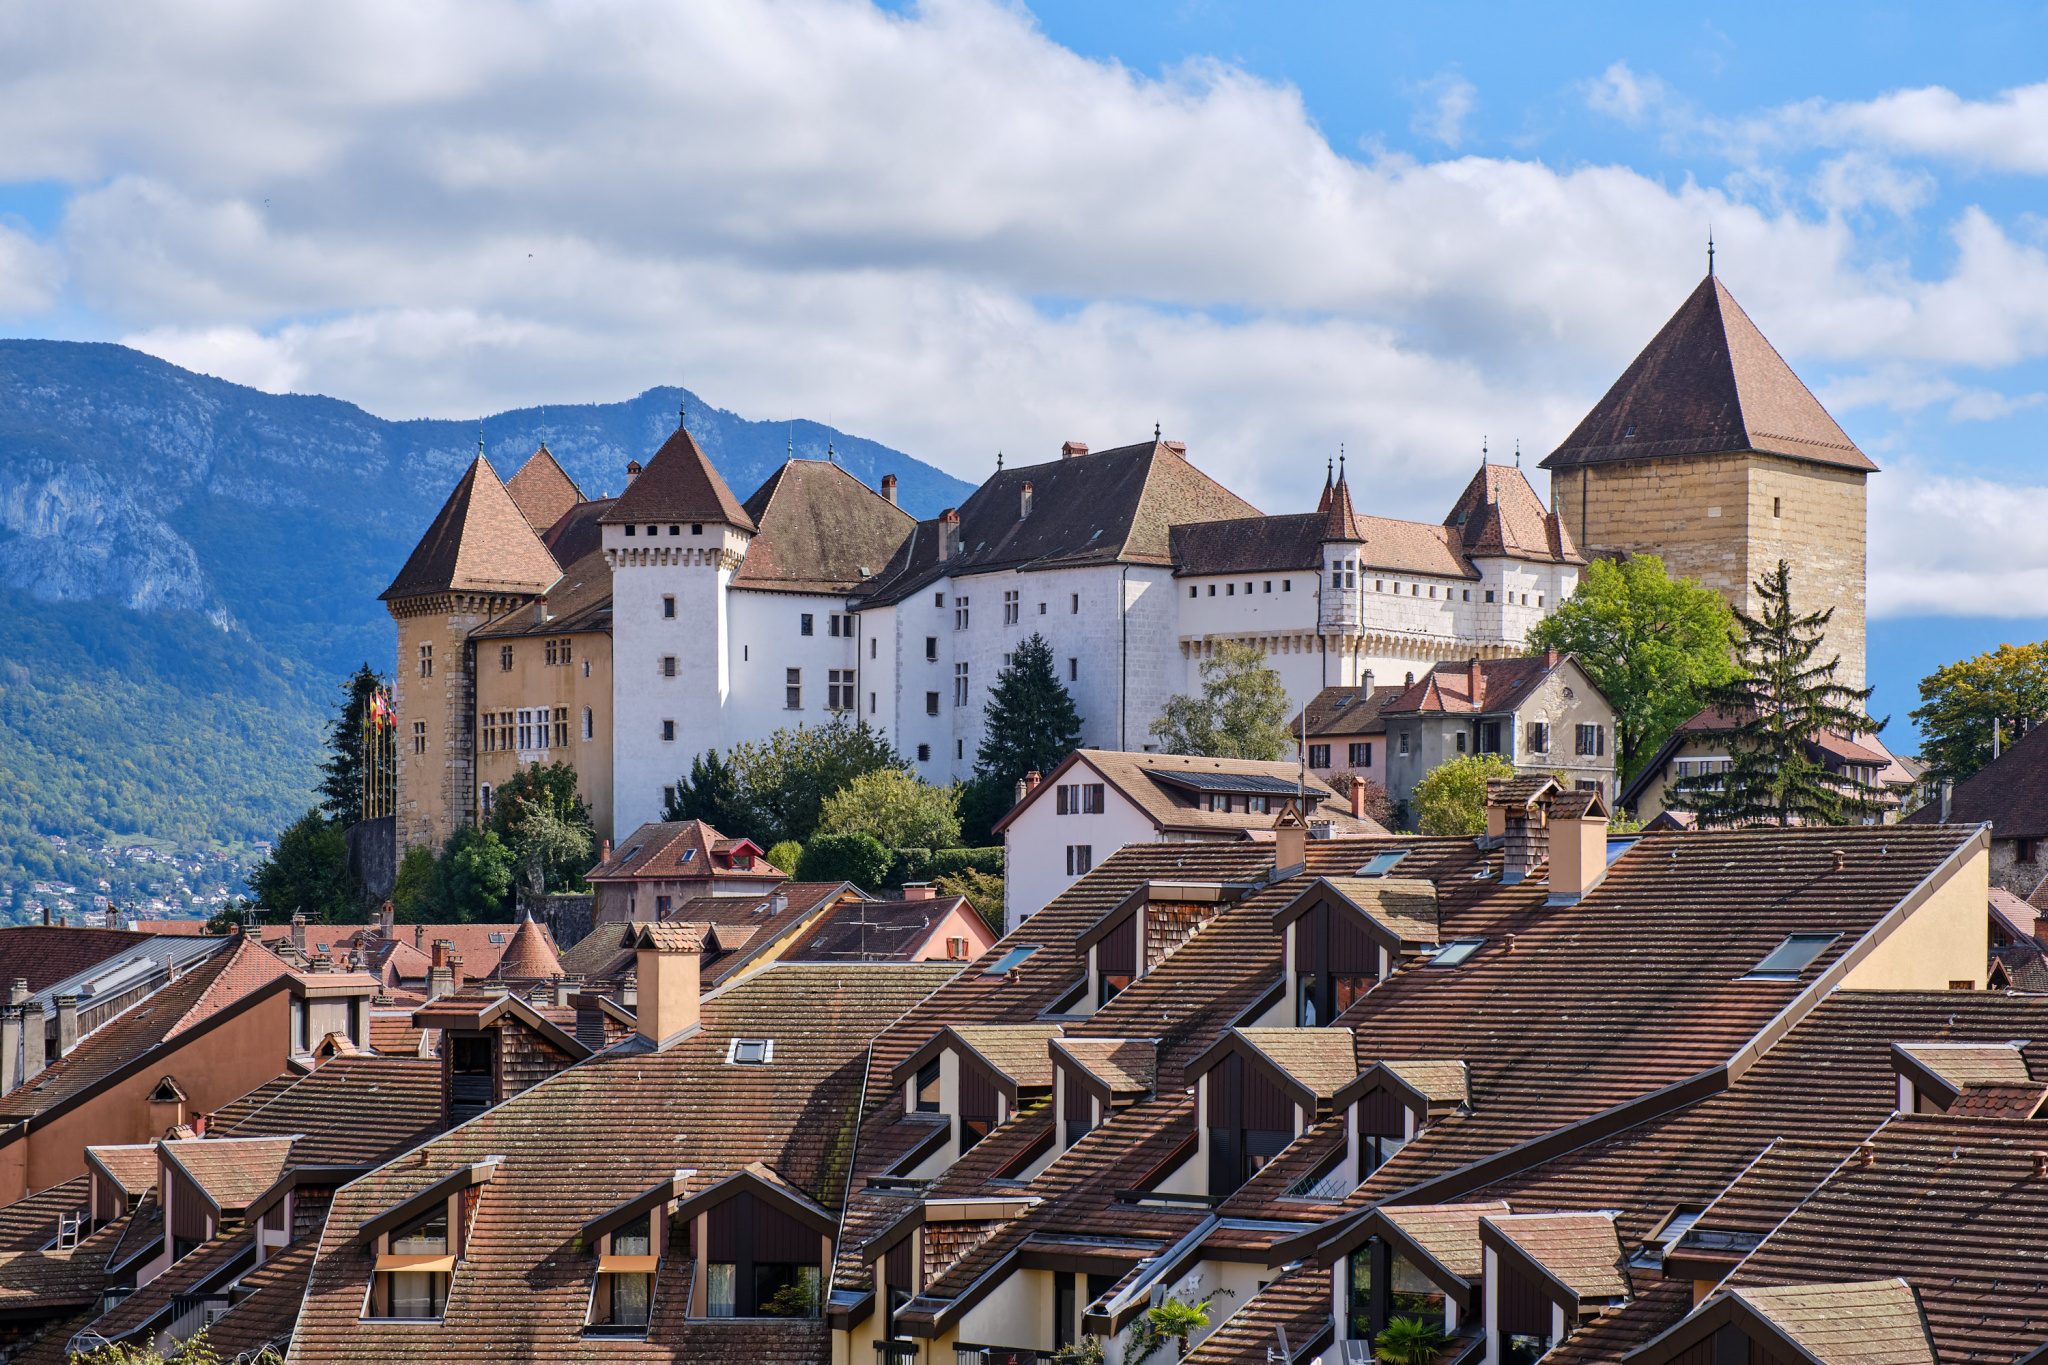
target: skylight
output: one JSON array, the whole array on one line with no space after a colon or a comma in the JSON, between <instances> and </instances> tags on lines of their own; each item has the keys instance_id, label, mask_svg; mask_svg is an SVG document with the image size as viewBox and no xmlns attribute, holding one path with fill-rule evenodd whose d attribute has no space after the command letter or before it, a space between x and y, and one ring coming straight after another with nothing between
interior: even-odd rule
<instances>
[{"instance_id":1,"label":"skylight","mask_svg":"<svg viewBox=\"0 0 2048 1365\"><path fill-rule=\"evenodd\" d=\"M985 970L989 975L1002 975L1009 972L1039 950L1039 945L1021 945L1007 951Z\"/></svg>"},{"instance_id":2,"label":"skylight","mask_svg":"<svg viewBox=\"0 0 2048 1365\"><path fill-rule=\"evenodd\" d=\"M743 1065L764 1065L772 1061L774 1040L734 1038L730 1041L727 1061L732 1064Z\"/></svg>"},{"instance_id":3,"label":"skylight","mask_svg":"<svg viewBox=\"0 0 2048 1365\"><path fill-rule=\"evenodd\" d=\"M1795 934L1788 937L1764 959L1751 970L1746 979L1793 980L1838 938L1839 934Z\"/></svg>"},{"instance_id":4,"label":"skylight","mask_svg":"<svg viewBox=\"0 0 2048 1365\"><path fill-rule=\"evenodd\" d=\"M1443 947L1430 962L1430 966L1437 968L1454 968L1460 966L1484 946L1485 939L1480 937L1457 940Z\"/></svg>"},{"instance_id":5,"label":"skylight","mask_svg":"<svg viewBox=\"0 0 2048 1365\"><path fill-rule=\"evenodd\" d=\"M1360 871L1359 876L1378 877L1387 875L1407 854L1406 850L1376 854Z\"/></svg>"}]
</instances>

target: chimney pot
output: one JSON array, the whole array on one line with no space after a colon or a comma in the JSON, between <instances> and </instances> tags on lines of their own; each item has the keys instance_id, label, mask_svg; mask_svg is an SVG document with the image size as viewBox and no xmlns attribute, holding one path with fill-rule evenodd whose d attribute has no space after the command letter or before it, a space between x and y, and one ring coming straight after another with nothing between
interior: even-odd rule
<instances>
[{"instance_id":1,"label":"chimney pot","mask_svg":"<svg viewBox=\"0 0 2048 1365\"><path fill-rule=\"evenodd\" d=\"M1089 448L1086 442L1068 441L1063 443L1061 453L1063 460L1087 455Z\"/></svg>"},{"instance_id":2,"label":"chimney pot","mask_svg":"<svg viewBox=\"0 0 2048 1365\"><path fill-rule=\"evenodd\" d=\"M2048 1152L2035 1151L2031 1153L2034 1177L2039 1178L2048 1177Z\"/></svg>"},{"instance_id":3,"label":"chimney pot","mask_svg":"<svg viewBox=\"0 0 2048 1365\"><path fill-rule=\"evenodd\" d=\"M395 907L391 901L387 901L382 904L379 914L379 926L382 937L389 939L394 936L395 922Z\"/></svg>"},{"instance_id":4,"label":"chimney pot","mask_svg":"<svg viewBox=\"0 0 2048 1365\"><path fill-rule=\"evenodd\" d=\"M1504 951L1511 953L1515 951L1517 934L1512 933L1505 934Z\"/></svg>"},{"instance_id":5,"label":"chimney pot","mask_svg":"<svg viewBox=\"0 0 2048 1365\"><path fill-rule=\"evenodd\" d=\"M939 541L937 557L940 561L950 560L957 551L960 527L960 518L956 508L946 508L941 514L939 521Z\"/></svg>"},{"instance_id":6,"label":"chimney pot","mask_svg":"<svg viewBox=\"0 0 2048 1365\"><path fill-rule=\"evenodd\" d=\"M1035 790L1042 780L1042 774L1037 770L1028 770L1023 780L1028 791Z\"/></svg>"},{"instance_id":7,"label":"chimney pot","mask_svg":"<svg viewBox=\"0 0 2048 1365\"><path fill-rule=\"evenodd\" d=\"M1843 872L1845 865L1845 859L1844 852L1839 849L1832 850L1833 860L1832 870L1837 873Z\"/></svg>"},{"instance_id":8,"label":"chimney pot","mask_svg":"<svg viewBox=\"0 0 2048 1365\"><path fill-rule=\"evenodd\" d=\"M898 504L898 477L893 474L885 474L881 480L881 494L892 506Z\"/></svg>"},{"instance_id":9,"label":"chimney pot","mask_svg":"<svg viewBox=\"0 0 2048 1365\"><path fill-rule=\"evenodd\" d=\"M1860 1167L1867 1169L1874 1166L1875 1152L1874 1144L1864 1143L1857 1148L1858 1163Z\"/></svg>"},{"instance_id":10,"label":"chimney pot","mask_svg":"<svg viewBox=\"0 0 2048 1365\"><path fill-rule=\"evenodd\" d=\"M30 995L27 979L18 977L12 980L9 1004L18 1006L26 1002Z\"/></svg>"}]
</instances>

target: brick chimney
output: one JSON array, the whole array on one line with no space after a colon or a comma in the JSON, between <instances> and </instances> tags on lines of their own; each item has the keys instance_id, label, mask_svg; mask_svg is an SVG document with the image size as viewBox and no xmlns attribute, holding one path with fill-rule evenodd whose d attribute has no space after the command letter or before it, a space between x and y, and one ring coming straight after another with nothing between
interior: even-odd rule
<instances>
[{"instance_id":1,"label":"brick chimney","mask_svg":"<svg viewBox=\"0 0 2048 1365\"><path fill-rule=\"evenodd\" d=\"M1063 443L1061 453L1062 459L1069 459L1084 456L1090 451L1087 442L1069 441Z\"/></svg>"},{"instance_id":2,"label":"brick chimney","mask_svg":"<svg viewBox=\"0 0 2048 1365\"><path fill-rule=\"evenodd\" d=\"M637 461L629 461L626 472L626 483L629 488L642 469L642 465Z\"/></svg>"},{"instance_id":3,"label":"brick chimney","mask_svg":"<svg viewBox=\"0 0 2048 1365\"><path fill-rule=\"evenodd\" d=\"M447 964L451 989L453 993L460 993L464 987L465 979L462 957L451 952L447 958Z\"/></svg>"},{"instance_id":4,"label":"brick chimney","mask_svg":"<svg viewBox=\"0 0 2048 1365\"><path fill-rule=\"evenodd\" d=\"M78 999L76 995L67 994L55 997L57 1017L57 1053L59 1057L67 1056L78 1044Z\"/></svg>"},{"instance_id":5,"label":"brick chimney","mask_svg":"<svg viewBox=\"0 0 2048 1365\"><path fill-rule=\"evenodd\" d=\"M1575 904L1603 880L1607 870L1606 849L1608 814L1597 792L1588 791L1554 792L1550 800L1551 824L1549 839L1549 900L1551 904Z\"/></svg>"},{"instance_id":6,"label":"brick chimney","mask_svg":"<svg viewBox=\"0 0 2048 1365\"><path fill-rule=\"evenodd\" d=\"M387 901L382 904L379 914L379 931L382 937L388 940L395 937L395 907L391 901Z\"/></svg>"},{"instance_id":7,"label":"brick chimney","mask_svg":"<svg viewBox=\"0 0 2048 1365\"><path fill-rule=\"evenodd\" d=\"M1164 441L1163 445L1166 450L1183 459L1186 459L1186 443L1181 441Z\"/></svg>"},{"instance_id":8,"label":"brick chimney","mask_svg":"<svg viewBox=\"0 0 2048 1365\"><path fill-rule=\"evenodd\" d=\"M1033 501L1033 486L1031 482L1027 481L1022 484L1020 492L1020 520L1028 518L1031 514Z\"/></svg>"},{"instance_id":9,"label":"brick chimney","mask_svg":"<svg viewBox=\"0 0 2048 1365\"><path fill-rule=\"evenodd\" d=\"M941 562L951 559L958 549L960 522L958 511L954 508L948 508L943 510L939 519L939 540L937 557Z\"/></svg>"},{"instance_id":10,"label":"brick chimney","mask_svg":"<svg viewBox=\"0 0 2048 1365\"><path fill-rule=\"evenodd\" d=\"M658 1050L673 1045L700 1026L700 975L702 944L697 927L669 922L644 926L636 939L636 1031Z\"/></svg>"},{"instance_id":11,"label":"brick chimney","mask_svg":"<svg viewBox=\"0 0 2048 1365\"><path fill-rule=\"evenodd\" d=\"M432 949L432 960L429 977L428 998L433 999L452 993L452 981L451 970L448 964L450 942L446 940L436 940Z\"/></svg>"},{"instance_id":12,"label":"brick chimney","mask_svg":"<svg viewBox=\"0 0 2048 1365\"><path fill-rule=\"evenodd\" d=\"M881 495L893 506L898 504L898 477L893 474L885 474L881 481Z\"/></svg>"},{"instance_id":13,"label":"brick chimney","mask_svg":"<svg viewBox=\"0 0 2048 1365\"><path fill-rule=\"evenodd\" d=\"M303 912L296 912L292 915L290 934L292 944L303 955L306 945L306 918Z\"/></svg>"},{"instance_id":14,"label":"brick chimney","mask_svg":"<svg viewBox=\"0 0 2048 1365\"><path fill-rule=\"evenodd\" d=\"M1468 694L1475 709L1483 707L1485 699L1485 681L1481 661L1475 657L1468 662Z\"/></svg>"},{"instance_id":15,"label":"brick chimney","mask_svg":"<svg viewBox=\"0 0 2048 1365\"><path fill-rule=\"evenodd\" d=\"M1545 664L1546 670L1555 669L1561 657L1555 647L1547 647L1545 653Z\"/></svg>"},{"instance_id":16,"label":"brick chimney","mask_svg":"<svg viewBox=\"0 0 2048 1365\"><path fill-rule=\"evenodd\" d=\"M1037 770L1030 770L1025 774L1024 781L1027 793L1034 790L1042 780L1042 774Z\"/></svg>"},{"instance_id":17,"label":"brick chimney","mask_svg":"<svg viewBox=\"0 0 2048 1365\"><path fill-rule=\"evenodd\" d=\"M1365 802L1364 779L1354 776L1350 791L1351 812L1354 819L1362 822L1365 818Z\"/></svg>"}]
</instances>

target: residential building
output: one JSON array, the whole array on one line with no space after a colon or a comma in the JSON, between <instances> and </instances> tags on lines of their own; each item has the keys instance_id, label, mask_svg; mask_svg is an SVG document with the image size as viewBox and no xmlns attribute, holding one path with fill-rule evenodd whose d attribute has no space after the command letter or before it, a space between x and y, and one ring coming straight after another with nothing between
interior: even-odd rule
<instances>
[{"instance_id":1,"label":"residential building","mask_svg":"<svg viewBox=\"0 0 2048 1365\"><path fill-rule=\"evenodd\" d=\"M1727 772L1733 764L1728 736L1742 721L1708 707L1689 719L1631 779L1617 801L1645 824L1664 818L1677 827L1691 827L1692 815L1670 805L1674 787L1679 783ZM1874 790L1869 798L1880 805L1882 812L1865 823L1893 823L1915 784L1874 733L1850 737L1824 730L1805 746L1806 757L1840 779Z\"/></svg>"},{"instance_id":2,"label":"residential building","mask_svg":"<svg viewBox=\"0 0 2048 1365\"><path fill-rule=\"evenodd\" d=\"M1833 608L1826 644L1842 658L1837 682L1860 688L1865 680L1866 480L1878 468L1847 436L1710 272L1571 434L1540 465L1552 475L1552 504L1578 548L1590 556L1658 555L1671 573L1717 590L1735 607L1757 614L1754 584L1783 560L1791 565L1795 605L1800 611Z\"/></svg>"},{"instance_id":3,"label":"residential building","mask_svg":"<svg viewBox=\"0 0 2048 1365\"><path fill-rule=\"evenodd\" d=\"M2023 734L1990 763L1904 818L1912 824L1988 824L1991 832L1991 877L1993 884L2038 904L2048 866L2048 727L2037 726Z\"/></svg>"},{"instance_id":4,"label":"residential building","mask_svg":"<svg viewBox=\"0 0 2048 1365\"><path fill-rule=\"evenodd\" d=\"M1413 684L1375 685L1373 671L1366 670L1360 685L1326 688L1313 697L1289 725L1303 749L1303 757L1309 771L1324 781L1345 776L1363 778L1385 788L1387 781L1386 725L1380 710Z\"/></svg>"},{"instance_id":5,"label":"residential building","mask_svg":"<svg viewBox=\"0 0 2048 1365\"><path fill-rule=\"evenodd\" d=\"M676 917L677 906L703 897L757 897L767 895L788 878L766 860L765 852L747 838L730 839L700 820L644 824L621 842L616 852L606 846L599 863L585 878L595 891L594 924L651 922Z\"/></svg>"},{"instance_id":6,"label":"residential building","mask_svg":"<svg viewBox=\"0 0 2048 1365\"><path fill-rule=\"evenodd\" d=\"M1557 775L1574 786L1612 797L1616 763L1613 707L1575 657L1552 652L1542 655L1438 665L1400 694L1378 706L1388 749L1385 785L1392 801L1407 802L1421 779L1444 762L1466 754L1495 754L1526 776Z\"/></svg>"},{"instance_id":7,"label":"residential building","mask_svg":"<svg viewBox=\"0 0 2048 1365\"><path fill-rule=\"evenodd\" d=\"M1029 780L1020 801L992 829L1005 840L1005 914L1011 932L1124 846L1155 842L1237 841L1270 836L1274 820L1283 806L1307 795L1308 818L1326 833L1382 833L1380 826L1354 811L1318 778L1304 775L1295 763L1081 749L1042 780Z\"/></svg>"},{"instance_id":8,"label":"residential building","mask_svg":"<svg viewBox=\"0 0 2048 1365\"><path fill-rule=\"evenodd\" d=\"M783 953L780 960L814 962L891 962L945 961L963 964L981 959L998 938L965 896L939 896L929 884L913 884L904 886L901 899L890 900L842 896L815 928Z\"/></svg>"}]
</instances>

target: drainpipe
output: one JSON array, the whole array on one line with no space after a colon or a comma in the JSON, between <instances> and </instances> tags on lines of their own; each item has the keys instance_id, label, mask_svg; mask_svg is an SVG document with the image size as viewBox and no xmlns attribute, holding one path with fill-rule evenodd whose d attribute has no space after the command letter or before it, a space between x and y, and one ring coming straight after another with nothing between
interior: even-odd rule
<instances>
[{"instance_id":1,"label":"drainpipe","mask_svg":"<svg viewBox=\"0 0 2048 1365\"><path fill-rule=\"evenodd\" d=\"M1121 569L1119 603L1121 646L1119 697L1119 751L1127 751L1128 629L1127 619L1128 605L1127 595L1128 577L1128 564Z\"/></svg>"}]
</instances>

